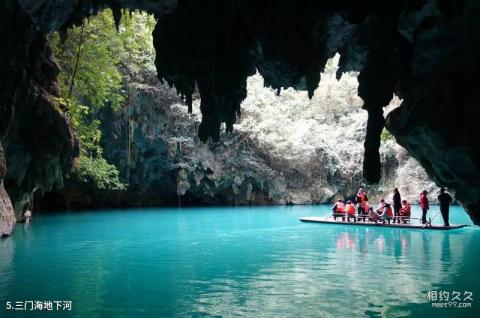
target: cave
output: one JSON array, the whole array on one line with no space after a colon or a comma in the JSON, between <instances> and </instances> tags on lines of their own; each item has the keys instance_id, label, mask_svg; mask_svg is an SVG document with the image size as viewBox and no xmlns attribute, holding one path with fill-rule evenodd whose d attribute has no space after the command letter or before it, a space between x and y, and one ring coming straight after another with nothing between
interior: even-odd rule
<instances>
[{"instance_id":1,"label":"cave","mask_svg":"<svg viewBox=\"0 0 480 318\"><path fill-rule=\"evenodd\" d=\"M16 185L10 195L16 205L27 202L35 191L47 192L62 183L62 178L72 167L79 152L79 146L68 118L58 111L54 98L59 95L57 83L58 69L46 36L55 31L63 32L106 8L111 8L118 24L125 10L141 10L155 15L157 22L153 35L153 42L156 52L155 62L158 78L175 87L191 112L193 96L197 88L200 95L202 119L197 135L201 141L218 141L223 124L227 133L241 114L241 102L247 97L247 78L257 71L263 76L266 85L278 90L287 87L308 91L310 98L318 85L325 62L339 52L341 56L337 75L352 70L359 72L359 94L368 113L367 132L364 144L363 176L368 183L376 183L381 179L380 139L385 126L400 144L419 162L438 186L449 187L475 223L480 225L480 141L474 137L480 120L480 94L477 89L480 54L479 22L480 0L412 0L394 2L345 0L332 2L279 0L251 1L190 0L139 1L117 0L79 0L68 2L49 0L5 0L0 5L1 68L0 103L0 138L4 143L10 129L21 129L25 133L12 143L20 148L22 169L11 172L17 176ZM8 168L5 163L3 149L0 144L0 197L1 227L5 234L10 233L15 219L12 204L3 186L3 180ZM394 94L402 99L402 104L385 118L382 112Z\"/></svg>"}]
</instances>

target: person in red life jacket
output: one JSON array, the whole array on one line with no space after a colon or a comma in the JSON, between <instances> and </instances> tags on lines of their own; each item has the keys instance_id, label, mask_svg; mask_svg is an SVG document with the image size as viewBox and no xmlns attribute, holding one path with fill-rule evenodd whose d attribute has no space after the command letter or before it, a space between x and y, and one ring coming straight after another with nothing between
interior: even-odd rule
<instances>
[{"instance_id":1,"label":"person in red life jacket","mask_svg":"<svg viewBox=\"0 0 480 318\"><path fill-rule=\"evenodd\" d=\"M404 224L406 222L405 220L406 218L410 218L411 214L411 205L406 201L408 200L402 200L402 206L399 212L401 217L403 217Z\"/></svg>"},{"instance_id":2,"label":"person in red life jacket","mask_svg":"<svg viewBox=\"0 0 480 318\"><path fill-rule=\"evenodd\" d=\"M363 188L360 188L358 192L356 197L357 209L359 215L363 213L364 205L365 201L369 200L368 199L365 191Z\"/></svg>"},{"instance_id":3,"label":"person in red life jacket","mask_svg":"<svg viewBox=\"0 0 480 318\"><path fill-rule=\"evenodd\" d=\"M344 218L345 212L345 205L343 201L344 200L338 199L337 201L332 208L333 212L333 217L335 221L336 219L336 217L340 215L344 215L342 217L342 220L345 220L345 216Z\"/></svg>"},{"instance_id":4,"label":"person in red life jacket","mask_svg":"<svg viewBox=\"0 0 480 318\"><path fill-rule=\"evenodd\" d=\"M386 203L385 205L384 212L383 217L384 215L384 223L386 219L390 225L390 222L393 218L394 217L394 213L392 208L390 204Z\"/></svg>"},{"instance_id":5,"label":"person in red life jacket","mask_svg":"<svg viewBox=\"0 0 480 318\"><path fill-rule=\"evenodd\" d=\"M371 207L371 206L368 201L368 198L364 197L366 198L363 202L362 209L362 213L364 214L368 214L368 212Z\"/></svg>"},{"instance_id":6,"label":"person in red life jacket","mask_svg":"<svg viewBox=\"0 0 480 318\"><path fill-rule=\"evenodd\" d=\"M363 221L366 220L366 219L368 215L370 210L374 210L373 209L369 203L367 198L363 203L361 207L361 214L358 215L358 220L361 221L359 220Z\"/></svg>"},{"instance_id":7,"label":"person in red life jacket","mask_svg":"<svg viewBox=\"0 0 480 318\"><path fill-rule=\"evenodd\" d=\"M352 217L354 222L356 221L356 217L355 214L356 210L355 206L350 199L349 201L348 199L345 209L347 213L347 219L348 223Z\"/></svg>"},{"instance_id":8,"label":"person in red life jacket","mask_svg":"<svg viewBox=\"0 0 480 318\"><path fill-rule=\"evenodd\" d=\"M426 218L427 212L429 209L429 201L427 195L427 191L425 190L423 190L420 196L420 205L422 212L422 224L426 224L427 222Z\"/></svg>"}]
</instances>

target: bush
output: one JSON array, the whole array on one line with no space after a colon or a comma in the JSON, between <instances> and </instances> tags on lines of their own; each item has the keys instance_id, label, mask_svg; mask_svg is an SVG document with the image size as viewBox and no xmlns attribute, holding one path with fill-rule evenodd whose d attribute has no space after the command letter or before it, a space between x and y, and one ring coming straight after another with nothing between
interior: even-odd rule
<instances>
[{"instance_id":1,"label":"bush","mask_svg":"<svg viewBox=\"0 0 480 318\"><path fill-rule=\"evenodd\" d=\"M125 185L119 181L119 173L115 166L108 163L103 157L93 158L85 156L81 156L77 162L72 174L74 178L81 182L92 183L93 186L99 189L121 190L125 190Z\"/></svg>"},{"instance_id":2,"label":"bush","mask_svg":"<svg viewBox=\"0 0 480 318\"><path fill-rule=\"evenodd\" d=\"M381 134L381 141L384 142L392 140L394 140L394 136L385 128L384 128Z\"/></svg>"}]
</instances>

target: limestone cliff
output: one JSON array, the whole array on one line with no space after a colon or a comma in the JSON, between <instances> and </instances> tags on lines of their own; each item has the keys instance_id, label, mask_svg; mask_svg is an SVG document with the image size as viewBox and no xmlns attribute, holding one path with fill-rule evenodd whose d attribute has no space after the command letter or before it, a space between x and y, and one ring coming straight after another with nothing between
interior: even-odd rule
<instances>
[{"instance_id":1,"label":"limestone cliff","mask_svg":"<svg viewBox=\"0 0 480 318\"><path fill-rule=\"evenodd\" d=\"M15 113L3 142L8 169L7 169L4 183L14 206L18 219L33 199L33 193L36 192L39 196L63 185L63 178L71 169L74 158L78 155L79 147L68 118L55 100L59 93L56 83L56 78L59 70L54 58L50 47L45 37L40 34L29 44L29 54L35 51L35 59L30 59L28 66L25 70L25 77L19 86L15 101Z\"/></svg>"},{"instance_id":2,"label":"limestone cliff","mask_svg":"<svg viewBox=\"0 0 480 318\"><path fill-rule=\"evenodd\" d=\"M18 218L22 212L34 191L50 191L54 185L62 182L64 174L68 173L78 152L78 144L72 132L68 120L54 102L57 95L56 80L58 70L45 36L33 23L31 18L16 1L5 0L0 5L0 36L3 40L0 55L1 83L0 90L0 140L3 145L1 153L0 194L1 198L0 211L1 216L0 223L3 234L10 234L15 218L10 200L4 188L8 190Z\"/></svg>"},{"instance_id":3,"label":"limestone cliff","mask_svg":"<svg viewBox=\"0 0 480 318\"><path fill-rule=\"evenodd\" d=\"M2 147L0 144L0 181L0 199L0 237L11 235L16 220L12 205L9 197L4 188L3 181L6 171L6 165L4 157L4 152Z\"/></svg>"},{"instance_id":4,"label":"limestone cliff","mask_svg":"<svg viewBox=\"0 0 480 318\"><path fill-rule=\"evenodd\" d=\"M358 84L356 72L344 73L340 80L336 80L338 57L330 59L311 100L305 92L290 89L282 90L278 96L273 88L264 88L264 78L258 73L247 80L247 96L242 105L242 116L231 134L222 133L218 142L203 143L195 136L201 121L199 97L193 99L191 115L173 89L159 83L136 84L132 96L121 111L106 110L102 116L102 137L106 158L120 169L122 182L127 183L127 192L100 191L84 184L68 181L65 189L57 194L57 199L65 202L61 207L137 206L175 204L296 204L329 203L340 197L351 198L362 184L362 142L365 138L367 113L361 109L363 102L357 95ZM384 140L381 150L382 172L383 178L378 185L367 187L372 203L384 196L389 201L393 187L399 187L403 197L416 203L421 190L435 191L436 187L416 161L390 137ZM388 111L398 106L401 101L394 97ZM46 201L53 200L51 195Z\"/></svg>"}]
</instances>

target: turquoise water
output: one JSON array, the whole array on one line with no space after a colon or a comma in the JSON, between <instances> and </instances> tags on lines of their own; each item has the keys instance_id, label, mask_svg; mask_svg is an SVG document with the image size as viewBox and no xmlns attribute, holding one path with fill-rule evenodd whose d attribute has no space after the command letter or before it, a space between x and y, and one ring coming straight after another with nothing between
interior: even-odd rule
<instances>
[{"instance_id":1,"label":"turquoise water","mask_svg":"<svg viewBox=\"0 0 480 318\"><path fill-rule=\"evenodd\" d=\"M330 214L330 206L280 206L276 207L155 209L102 211L38 216L31 225L18 225L13 237L0 241L0 317L202 317L206 316L291 317L399 317L405 316L479 317L480 277L480 229L473 227L450 231L438 231L353 227L300 223L299 216ZM473 292L471 308L434 308L426 297L428 290L445 291ZM6 310L6 302L28 300L72 300L72 311L43 311L27 312ZM472 223L462 209L454 207L451 212L451 223ZM419 212L415 206L414 215Z\"/></svg>"}]
</instances>

